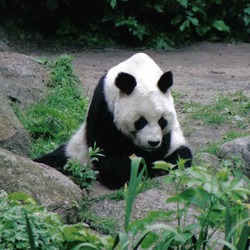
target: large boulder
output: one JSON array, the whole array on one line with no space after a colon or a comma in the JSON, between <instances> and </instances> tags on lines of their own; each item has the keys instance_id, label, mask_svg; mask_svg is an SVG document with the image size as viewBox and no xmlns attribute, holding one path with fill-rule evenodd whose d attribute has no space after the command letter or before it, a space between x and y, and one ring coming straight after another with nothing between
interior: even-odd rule
<instances>
[{"instance_id":1,"label":"large boulder","mask_svg":"<svg viewBox=\"0 0 250 250\"><path fill-rule=\"evenodd\" d=\"M16 116L10 104L10 101L0 94L0 147L6 149L23 156L27 156L29 152L30 140L29 136L27 132L23 127Z\"/></svg>"},{"instance_id":2,"label":"large boulder","mask_svg":"<svg viewBox=\"0 0 250 250\"><path fill-rule=\"evenodd\" d=\"M250 136L246 136L246 137L239 138L226 143L221 146L220 149L219 154L220 158L226 159L230 159L233 161L237 161L238 159L243 163L245 172L248 177L250 178Z\"/></svg>"},{"instance_id":3,"label":"large boulder","mask_svg":"<svg viewBox=\"0 0 250 250\"><path fill-rule=\"evenodd\" d=\"M194 163L198 165L203 165L211 169L220 169L221 167L221 163L219 159L215 156L206 152L202 152L204 153L198 154L195 157Z\"/></svg>"},{"instance_id":4,"label":"large boulder","mask_svg":"<svg viewBox=\"0 0 250 250\"><path fill-rule=\"evenodd\" d=\"M0 55L0 124L0 147L4 148L20 155L27 156L29 151L30 140L28 134L20 123L13 110L11 105L11 101L16 103L19 105L29 105L37 101L43 97L46 91L46 84L48 77L48 73L45 67L32 58L18 53L2 52Z\"/></svg>"},{"instance_id":5,"label":"large boulder","mask_svg":"<svg viewBox=\"0 0 250 250\"><path fill-rule=\"evenodd\" d=\"M16 53L6 52L2 52L0 55L0 84L1 94L7 97L13 101L23 104L30 104L36 102L43 96L46 88L46 83L48 78L48 74L45 68L35 60L28 56Z\"/></svg>"},{"instance_id":6,"label":"large boulder","mask_svg":"<svg viewBox=\"0 0 250 250\"><path fill-rule=\"evenodd\" d=\"M46 207L50 211L58 213L62 218L65 223L74 223L77 221L78 211L78 207L81 203L83 198L83 192L68 178L56 170L45 165L36 163L24 157L16 155L9 151L0 148L0 190L4 190L8 193L19 191L24 192L30 195L40 204Z\"/></svg>"}]
</instances>

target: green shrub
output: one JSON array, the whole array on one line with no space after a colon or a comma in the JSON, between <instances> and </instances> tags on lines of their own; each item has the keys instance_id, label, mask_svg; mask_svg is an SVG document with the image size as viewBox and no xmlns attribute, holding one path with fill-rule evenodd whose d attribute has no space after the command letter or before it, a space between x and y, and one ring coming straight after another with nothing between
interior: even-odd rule
<instances>
[{"instance_id":1,"label":"green shrub","mask_svg":"<svg viewBox=\"0 0 250 250\"><path fill-rule=\"evenodd\" d=\"M63 236L59 228L63 226L59 218L56 214L50 213L45 209L38 206L32 198L25 194L21 193L14 193L7 196L7 195L2 192L0 194L0 249L10 249L8 250L17 249L29 249L30 244L28 234L27 222L26 217L27 216L30 226L32 230L32 238L34 243L35 249L44 249L53 250L62 249Z\"/></svg>"},{"instance_id":2,"label":"green shrub","mask_svg":"<svg viewBox=\"0 0 250 250\"><path fill-rule=\"evenodd\" d=\"M87 225L82 223L73 225L64 225L57 214L49 212L43 207L39 206L32 198L25 194L19 192L8 195L0 190L0 249L17 250L31 249L33 250L38 249L55 250L86 249L108 250L113 243L112 238L108 236L102 237L97 234L90 231Z\"/></svg>"},{"instance_id":3,"label":"green shrub","mask_svg":"<svg viewBox=\"0 0 250 250\"><path fill-rule=\"evenodd\" d=\"M69 160L65 166L64 165L64 170L68 172L69 173L71 178L80 188L84 188L86 189L96 178L98 171L93 170L92 167L92 162L97 161L98 161L98 156L105 157L101 153L102 150L99 148L94 146L94 148L90 147L87 155L86 156L86 163L83 165L72 160Z\"/></svg>"},{"instance_id":4,"label":"green shrub","mask_svg":"<svg viewBox=\"0 0 250 250\"><path fill-rule=\"evenodd\" d=\"M113 0L61 1L57 0L24 2L20 0L14 1L4 0L0 2L0 16L8 23L15 22L16 26L32 26L31 28L41 31L46 34L54 34L55 32L65 40L69 39L70 44L76 41L83 41L85 45L110 45L111 40L128 45L149 45L155 48L162 49L169 49L175 45L184 44L189 42L205 40L216 41L222 41L234 39L238 40L249 41L250 29L250 5L248 0L213 0L209 1L201 0L159 0L151 1ZM17 32L13 25L8 25L9 32L16 36ZM50 23L49 27L46 23Z\"/></svg>"},{"instance_id":5,"label":"green shrub","mask_svg":"<svg viewBox=\"0 0 250 250\"><path fill-rule=\"evenodd\" d=\"M130 222L130 218L133 202L135 198L136 192L140 186L141 175L131 174L131 178L128 187L125 191L126 196L125 231L118 234L115 241L115 249L138 249L139 246L143 249L171 249L192 250L211 249L219 243L226 246L224 249L247 249L250 229L249 224L250 219L249 212L250 210L247 201L250 194L250 183L248 178L236 170L230 170L230 164L228 161L225 167L217 170L213 169L210 170L204 167L196 166L186 169L184 167L184 160L179 159L178 169L173 170L173 166L164 162L156 162L155 167L171 171L164 179L165 183L175 187L175 195L167 199L166 203L172 203L175 208L169 211L156 211L150 212L148 216L144 218ZM194 204L199 212L195 216L196 222L190 224L188 218L190 215L190 208ZM224 238L213 242L212 237L216 231L224 231ZM141 160L137 158L132 161L133 171L137 172ZM177 225L175 228L158 221L175 221Z\"/></svg>"}]
</instances>

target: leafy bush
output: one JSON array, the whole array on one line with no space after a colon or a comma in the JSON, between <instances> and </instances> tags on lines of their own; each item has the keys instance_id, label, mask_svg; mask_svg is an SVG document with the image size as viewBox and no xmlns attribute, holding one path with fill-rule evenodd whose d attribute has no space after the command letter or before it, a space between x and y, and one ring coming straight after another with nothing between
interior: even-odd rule
<instances>
[{"instance_id":1,"label":"leafy bush","mask_svg":"<svg viewBox=\"0 0 250 250\"><path fill-rule=\"evenodd\" d=\"M98 171L94 171L92 168L92 162L97 161L98 161L98 156L103 156L101 157L105 156L101 154L101 149L97 147L92 148L91 146L89 149L88 155L86 155L86 163L83 165L72 160L69 160L65 166L64 165L64 170L70 173L71 178L79 187L83 188L87 188L90 184L90 183L96 179L96 174L97 176Z\"/></svg>"},{"instance_id":2,"label":"leafy bush","mask_svg":"<svg viewBox=\"0 0 250 250\"><path fill-rule=\"evenodd\" d=\"M32 230L32 236L34 240L34 245L36 249L44 249L55 250L62 247L62 243L63 237L59 229L62 225L62 224L58 216L55 214L47 212L44 208L37 206L35 202L32 198L25 194L21 193L14 193L7 196L7 195L2 192L0 194L0 249L29 249L29 241L26 214Z\"/></svg>"},{"instance_id":3,"label":"leafy bush","mask_svg":"<svg viewBox=\"0 0 250 250\"><path fill-rule=\"evenodd\" d=\"M197 249L211 249L219 243L226 246L224 249L247 249L247 245L249 240L250 227L248 224L250 220L249 211L249 204L246 203L250 192L250 183L248 178L236 170L232 171L226 166L230 165L229 161L224 168L216 171L214 169L210 170L204 167L196 166L184 170L184 161L180 160L178 164L178 169L172 170L173 166L164 162L156 162L154 167L170 170L169 176L164 177L165 184L169 184L175 188L175 195L167 199L166 203L173 203L176 207L171 211L157 211L149 213L148 217L129 223L133 203L135 196L135 192L140 187L141 175L132 174L126 194L126 201L125 232L119 233L116 238L115 243L115 249L136 249L140 246L143 249ZM188 225L187 217L190 215L189 210L192 205L196 206L199 212L195 217L197 222ZM213 242L212 239L213 234L219 230L224 230L225 239L223 239ZM133 166L132 171L138 171L140 160L137 158L132 162ZM169 226L158 221L174 221L178 224L176 228Z\"/></svg>"},{"instance_id":4,"label":"leafy bush","mask_svg":"<svg viewBox=\"0 0 250 250\"><path fill-rule=\"evenodd\" d=\"M238 4L234 1L212 0L212 1L190 0L175 0L167 1L163 0L131 3L130 1L109 1L113 10L108 12L104 21L112 22L115 27L124 26L131 35L141 41L145 41L159 49L166 49L176 44L182 44L189 41L208 39L211 40L219 40L234 36L242 38L240 32L241 29L247 30L250 18L249 11L249 5L246 0ZM241 23L237 28L233 26L234 22ZM232 12L225 11L226 8L231 8ZM127 34L123 32L122 36Z\"/></svg>"},{"instance_id":5,"label":"leafy bush","mask_svg":"<svg viewBox=\"0 0 250 250\"><path fill-rule=\"evenodd\" d=\"M248 0L237 1L235 0L213 0L209 1L201 0L158 0L152 1L148 0L144 1L121 0L65 1L54 0L46 1L34 1L25 3L20 0L14 1L3 0L0 4L0 14L3 20L11 20L16 17L16 24L24 23L24 25L32 24L35 29L47 34L54 34L55 32L64 38L71 37L70 42L78 40L85 42L85 44L98 45L105 43L110 45L110 40L121 42L126 44L147 45L160 49L167 49L172 46L185 43L199 40L222 41L229 39L235 39L249 41L250 30L249 26L250 22L250 5ZM16 34L11 27L11 33ZM46 23L50 23L49 27Z\"/></svg>"},{"instance_id":6,"label":"leafy bush","mask_svg":"<svg viewBox=\"0 0 250 250\"><path fill-rule=\"evenodd\" d=\"M65 250L74 249L98 249L102 250L111 249L109 246L113 243L112 238L108 236L102 237L90 231L86 224L64 225L60 220L57 214L49 212L44 208L40 206L38 206L34 200L26 194L17 192L9 195L0 191L0 249L16 250L18 249L22 250L27 249Z\"/></svg>"}]
</instances>

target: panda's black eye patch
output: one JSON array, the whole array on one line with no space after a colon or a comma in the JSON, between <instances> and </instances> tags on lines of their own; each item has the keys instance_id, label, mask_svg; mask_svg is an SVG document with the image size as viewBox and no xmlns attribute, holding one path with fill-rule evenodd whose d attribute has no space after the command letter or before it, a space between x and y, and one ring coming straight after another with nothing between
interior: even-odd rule
<instances>
[{"instance_id":1,"label":"panda's black eye patch","mask_svg":"<svg viewBox=\"0 0 250 250\"><path fill-rule=\"evenodd\" d=\"M148 124L147 120L143 117L140 117L134 124L136 130L138 131L142 129Z\"/></svg>"},{"instance_id":2,"label":"panda's black eye patch","mask_svg":"<svg viewBox=\"0 0 250 250\"><path fill-rule=\"evenodd\" d=\"M162 130L163 129L167 126L168 123L167 120L162 117L161 117L158 122L158 123Z\"/></svg>"}]
</instances>

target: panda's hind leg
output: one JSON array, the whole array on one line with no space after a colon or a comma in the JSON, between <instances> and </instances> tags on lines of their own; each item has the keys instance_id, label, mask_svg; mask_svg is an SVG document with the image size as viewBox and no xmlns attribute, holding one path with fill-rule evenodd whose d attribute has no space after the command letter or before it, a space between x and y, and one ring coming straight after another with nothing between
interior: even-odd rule
<instances>
[{"instance_id":1,"label":"panda's hind leg","mask_svg":"<svg viewBox=\"0 0 250 250\"><path fill-rule=\"evenodd\" d=\"M66 144L62 144L56 149L50 153L46 154L39 158L33 159L33 161L45 164L58 170L59 171L64 173L63 167L67 162L68 158L66 155Z\"/></svg>"},{"instance_id":2,"label":"panda's hind leg","mask_svg":"<svg viewBox=\"0 0 250 250\"><path fill-rule=\"evenodd\" d=\"M163 160L174 165L176 165L179 159L181 159L186 160L184 166L185 164L185 168L190 167L192 162L192 158L193 158L191 150L187 147L185 146L181 146L170 155L164 159ZM151 175L150 176L154 177L158 176L162 176L168 174L168 171L160 169L152 169Z\"/></svg>"}]
</instances>

